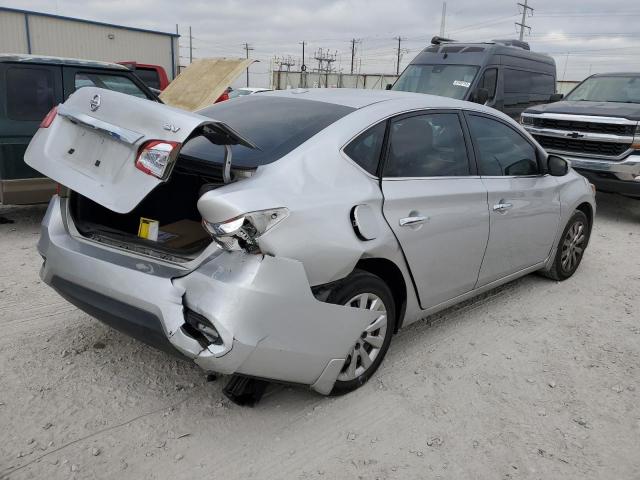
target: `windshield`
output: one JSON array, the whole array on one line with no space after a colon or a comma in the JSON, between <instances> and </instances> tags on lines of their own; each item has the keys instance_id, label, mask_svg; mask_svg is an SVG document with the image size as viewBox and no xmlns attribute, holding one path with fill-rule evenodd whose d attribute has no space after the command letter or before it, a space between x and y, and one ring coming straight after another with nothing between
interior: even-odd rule
<instances>
[{"instance_id":1,"label":"windshield","mask_svg":"<svg viewBox=\"0 0 640 480\"><path fill-rule=\"evenodd\" d=\"M244 95L231 101L221 102L201 110L198 113L225 123L241 135L254 143L258 148L252 149L238 145L232 146L232 162L235 167L253 168L273 162L284 156L322 130L354 110L350 107L324 102L264 95ZM181 156L219 163L224 161L224 147L213 144L203 137L196 137L186 143L181 150Z\"/></svg>"},{"instance_id":2,"label":"windshield","mask_svg":"<svg viewBox=\"0 0 640 480\"><path fill-rule=\"evenodd\" d=\"M589 78L576 87L566 98L566 100L573 101L616 102L625 103L640 103L640 76L619 76L603 77L602 76Z\"/></svg>"},{"instance_id":3,"label":"windshield","mask_svg":"<svg viewBox=\"0 0 640 480\"><path fill-rule=\"evenodd\" d=\"M392 90L438 95L458 99L464 99L479 69L477 66L461 65L409 65L394 85Z\"/></svg>"}]
</instances>

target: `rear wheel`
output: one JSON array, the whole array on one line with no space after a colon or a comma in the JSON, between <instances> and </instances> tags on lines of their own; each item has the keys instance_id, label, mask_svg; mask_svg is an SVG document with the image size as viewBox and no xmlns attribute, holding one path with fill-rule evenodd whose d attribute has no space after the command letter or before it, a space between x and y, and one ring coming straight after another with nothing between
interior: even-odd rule
<instances>
[{"instance_id":1,"label":"rear wheel","mask_svg":"<svg viewBox=\"0 0 640 480\"><path fill-rule=\"evenodd\" d=\"M357 270L348 277L329 295L328 302L358 308L370 310L377 313L376 319L362 332L349 353L332 391L332 395L340 395L352 391L364 384L376 371L383 359L389 347L395 326L395 306L392 294L386 283L375 275L361 270Z\"/></svg>"},{"instance_id":2,"label":"rear wheel","mask_svg":"<svg viewBox=\"0 0 640 480\"><path fill-rule=\"evenodd\" d=\"M580 211L575 211L566 226L560 240L552 268L548 272L544 272L545 275L555 280L562 281L572 276L577 269L581 261L590 236L590 224L585 214Z\"/></svg>"}]
</instances>

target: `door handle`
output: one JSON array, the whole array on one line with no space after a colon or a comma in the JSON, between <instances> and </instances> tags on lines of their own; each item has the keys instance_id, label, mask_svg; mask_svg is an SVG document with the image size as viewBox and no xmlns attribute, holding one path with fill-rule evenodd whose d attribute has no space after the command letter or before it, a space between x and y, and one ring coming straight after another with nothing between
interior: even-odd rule
<instances>
[{"instance_id":1,"label":"door handle","mask_svg":"<svg viewBox=\"0 0 640 480\"><path fill-rule=\"evenodd\" d=\"M512 203L505 202L504 198L498 203L493 206L493 210L496 211L500 213L504 213L505 212L513 207Z\"/></svg>"},{"instance_id":2,"label":"door handle","mask_svg":"<svg viewBox=\"0 0 640 480\"><path fill-rule=\"evenodd\" d=\"M424 223L427 219L427 217L421 216L408 216L410 217L401 218L399 221L399 225L402 226L411 226Z\"/></svg>"}]
</instances>

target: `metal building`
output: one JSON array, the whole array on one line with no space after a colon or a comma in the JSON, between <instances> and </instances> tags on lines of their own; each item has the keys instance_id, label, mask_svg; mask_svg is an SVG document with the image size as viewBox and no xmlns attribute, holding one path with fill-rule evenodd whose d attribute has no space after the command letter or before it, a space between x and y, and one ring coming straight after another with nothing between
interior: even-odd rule
<instances>
[{"instance_id":1,"label":"metal building","mask_svg":"<svg viewBox=\"0 0 640 480\"><path fill-rule=\"evenodd\" d=\"M178 34L148 30L31 11L0 7L0 50L4 53L21 53L67 57L114 62L123 61L132 61L163 66L171 80L175 77L178 60Z\"/></svg>"}]
</instances>

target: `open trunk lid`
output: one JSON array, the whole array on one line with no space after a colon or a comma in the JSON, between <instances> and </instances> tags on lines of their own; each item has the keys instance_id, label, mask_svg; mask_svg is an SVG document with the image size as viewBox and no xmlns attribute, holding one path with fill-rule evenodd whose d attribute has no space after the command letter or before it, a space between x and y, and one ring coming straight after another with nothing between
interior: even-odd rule
<instances>
[{"instance_id":1,"label":"open trunk lid","mask_svg":"<svg viewBox=\"0 0 640 480\"><path fill-rule=\"evenodd\" d=\"M153 140L177 143L178 150L188 138L202 134L213 143L221 145L241 144L255 149L254 145L225 124L207 117L122 93L91 87L84 87L72 94L66 102L58 106L58 113L48 128L40 128L32 140L25 154L25 162L44 175L117 213L129 213L159 184L166 180L168 175L158 178L137 168L136 161L141 146ZM166 170L170 174L173 165L169 165Z\"/></svg>"}]
</instances>

